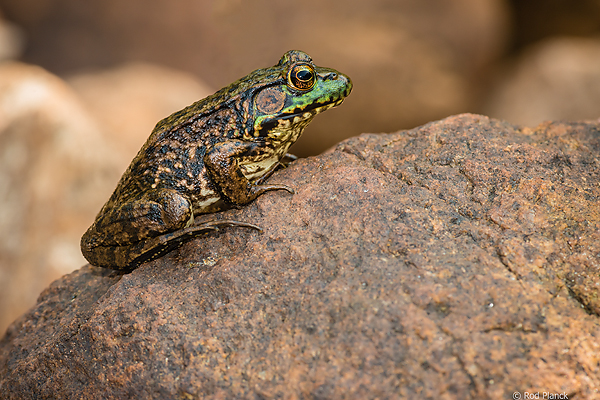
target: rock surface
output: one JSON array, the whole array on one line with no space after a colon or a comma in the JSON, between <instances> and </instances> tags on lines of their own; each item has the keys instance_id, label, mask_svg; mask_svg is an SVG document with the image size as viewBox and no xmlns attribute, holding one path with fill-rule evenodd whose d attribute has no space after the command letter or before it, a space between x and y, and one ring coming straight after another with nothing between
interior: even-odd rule
<instances>
[{"instance_id":1,"label":"rock surface","mask_svg":"<svg viewBox=\"0 0 600 400\"><path fill-rule=\"evenodd\" d=\"M482 116L463 114L407 131L384 135L367 134L342 142L325 155L297 161L269 181L293 186L297 193L270 192L243 209L227 211L219 216L257 223L265 232L232 228L209 234L126 275L87 266L53 283L39 298L38 305L12 325L0 343L0 391L10 400L33 394L38 398L282 398L301 399L350 398L511 399L515 391L563 393L570 398L591 399L600 397L600 303L598 298L600 245L600 124L596 122L549 123L533 128L520 128Z\"/></svg>"}]
</instances>

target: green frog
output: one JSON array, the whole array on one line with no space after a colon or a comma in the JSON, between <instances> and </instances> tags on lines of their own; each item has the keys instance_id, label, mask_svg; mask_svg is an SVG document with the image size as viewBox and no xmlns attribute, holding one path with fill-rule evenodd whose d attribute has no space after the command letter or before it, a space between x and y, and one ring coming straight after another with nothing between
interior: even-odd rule
<instances>
[{"instance_id":1,"label":"green frog","mask_svg":"<svg viewBox=\"0 0 600 400\"><path fill-rule=\"evenodd\" d=\"M84 256L92 265L124 271L131 271L143 263L152 260L209 231L213 231L225 226L238 226L261 230L251 223L229 220L217 220L200 223L194 223L196 216L245 205L267 191L284 190L294 194L293 189L285 185L264 183L277 167L296 159L286 151L296 141L310 121L318 114L340 104L352 91L352 83L348 77L332 69L315 66L310 56L300 51L287 51L276 66L257 70L213 94L158 122L148 139L121 178L115 190L81 240L81 248Z\"/></svg>"}]
</instances>

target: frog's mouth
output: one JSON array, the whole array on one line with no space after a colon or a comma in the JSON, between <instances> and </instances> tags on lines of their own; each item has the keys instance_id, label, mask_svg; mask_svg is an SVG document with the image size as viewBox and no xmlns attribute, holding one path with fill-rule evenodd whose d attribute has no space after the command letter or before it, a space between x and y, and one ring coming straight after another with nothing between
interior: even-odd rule
<instances>
[{"instance_id":1,"label":"frog's mouth","mask_svg":"<svg viewBox=\"0 0 600 400\"><path fill-rule=\"evenodd\" d=\"M262 135L276 128L284 129L288 129L294 125L298 124L304 121L309 122L318 114L331 108L338 106L343 102L344 98L325 104L315 103L302 109L297 108L287 113L284 113L278 117L264 120L259 129L259 134Z\"/></svg>"},{"instance_id":2,"label":"frog's mouth","mask_svg":"<svg viewBox=\"0 0 600 400\"><path fill-rule=\"evenodd\" d=\"M326 110L340 105L344 101L344 97L341 98L328 103L320 103L316 102L308 106L301 110L297 108L288 113L290 116L294 116L317 110L315 115L321 112Z\"/></svg>"}]
</instances>

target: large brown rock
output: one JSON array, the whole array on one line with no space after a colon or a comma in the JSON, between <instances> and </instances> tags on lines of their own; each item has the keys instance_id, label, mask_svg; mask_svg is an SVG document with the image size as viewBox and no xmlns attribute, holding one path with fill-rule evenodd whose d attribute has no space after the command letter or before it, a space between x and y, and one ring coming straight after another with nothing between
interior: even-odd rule
<instances>
[{"instance_id":1,"label":"large brown rock","mask_svg":"<svg viewBox=\"0 0 600 400\"><path fill-rule=\"evenodd\" d=\"M203 218L227 217L259 224L265 232L232 228L209 234L126 275L87 266L53 283L40 297L37 306L12 325L0 343L0 389L8 399L30 395L39 398L408 398L489 399L512 398L514 391L561 393L577 399L597 399L600 386L600 304L598 299L600 240L600 124L596 122L548 123L530 130L478 115L458 115L408 131L385 135L365 135L342 142L325 155L297 161L270 179L294 187L297 193L270 192L245 208Z\"/></svg>"}]
</instances>

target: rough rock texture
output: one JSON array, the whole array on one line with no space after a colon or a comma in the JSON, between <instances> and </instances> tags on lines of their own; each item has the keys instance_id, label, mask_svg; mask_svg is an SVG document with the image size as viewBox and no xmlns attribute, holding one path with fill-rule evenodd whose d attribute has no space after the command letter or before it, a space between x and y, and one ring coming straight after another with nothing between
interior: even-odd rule
<instances>
[{"instance_id":1,"label":"rough rock texture","mask_svg":"<svg viewBox=\"0 0 600 400\"><path fill-rule=\"evenodd\" d=\"M0 391L9 399L27 395L39 398L267 398L316 399L336 398L507 399L516 391L564 393L570 398L591 399L600 397L600 303L598 298L600 243L600 123L550 123L523 129L481 115L459 115L412 130L386 135L367 134L341 143L328 153L296 162L270 179L296 188L296 195L272 191L245 208L219 215L259 224L265 232L234 228L212 233L126 275L87 266L53 283L40 297L37 306L12 325L0 343Z\"/></svg>"}]
</instances>

